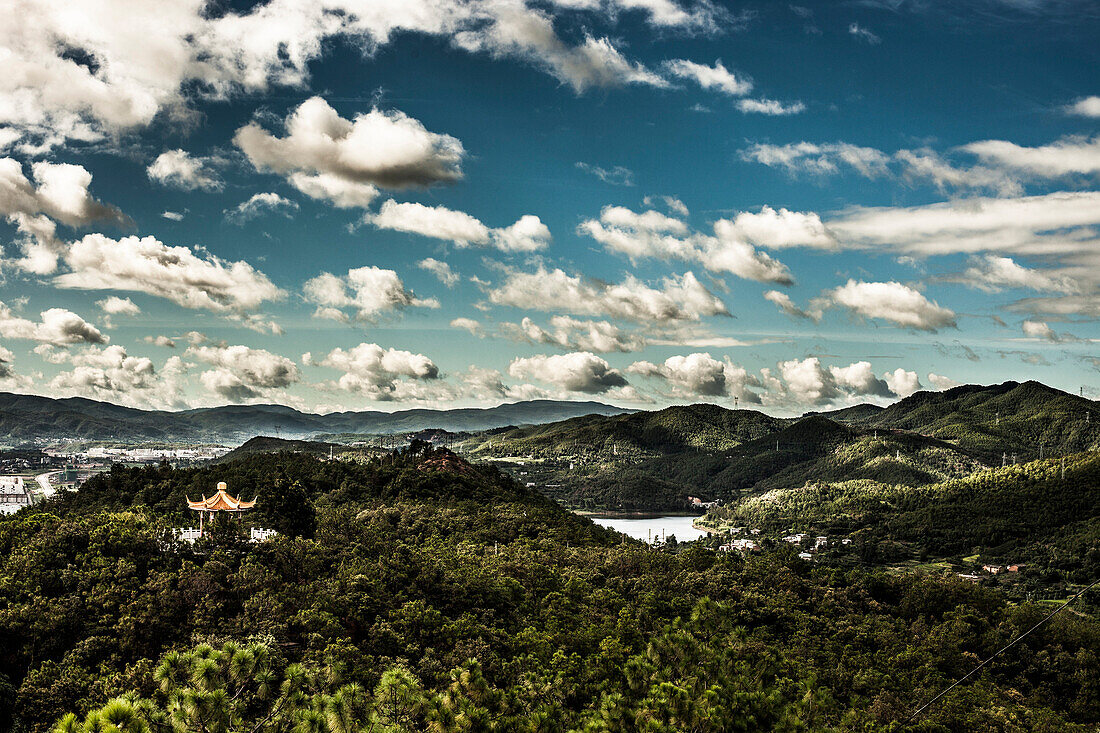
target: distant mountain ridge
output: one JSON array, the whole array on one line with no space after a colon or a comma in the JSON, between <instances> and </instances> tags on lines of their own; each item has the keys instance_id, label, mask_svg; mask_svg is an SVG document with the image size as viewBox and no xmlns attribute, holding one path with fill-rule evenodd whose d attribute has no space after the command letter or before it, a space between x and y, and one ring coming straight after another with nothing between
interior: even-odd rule
<instances>
[{"instance_id":1,"label":"distant mountain ridge","mask_svg":"<svg viewBox=\"0 0 1100 733\"><path fill-rule=\"evenodd\" d=\"M712 404L681 405L650 412L629 410L593 401L582 402L539 400L504 404L490 408L430 409L416 408L389 413L378 411L349 411L318 415L279 405L231 405L174 412L137 409L83 398L54 398L0 392L0 443L69 439L132 442L170 441L240 443L260 434L295 439L328 439L345 434L413 432L433 428L457 432L500 431L484 437L524 452L545 451L560 454L568 443L648 456L686 451L715 453L730 450L793 426L798 420L775 418L753 410L732 410ZM937 439L996 465L1004 454L1028 460L1056 452L1100 450L1100 407L1096 402L1033 381L1011 382L987 386L967 385L940 392L919 392L886 407L865 404L831 411L807 413L802 419L818 416L835 424L866 430L903 431ZM829 426L819 422L818 428L830 432Z\"/></svg>"},{"instance_id":2,"label":"distant mountain ridge","mask_svg":"<svg viewBox=\"0 0 1100 733\"><path fill-rule=\"evenodd\" d=\"M547 423L590 414L615 415L632 411L593 401L536 400L503 404L495 407L440 410L419 408L388 413L380 411L347 411L322 415L306 413L281 405L232 405L175 412L137 409L84 398L56 398L0 392L0 442L15 443L37 440L60 440L64 439L135 442L175 441L241 443L257 435L278 435L298 439L324 434L397 433L439 428L451 431L479 431L508 426Z\"/></svg>"}]
</instances>

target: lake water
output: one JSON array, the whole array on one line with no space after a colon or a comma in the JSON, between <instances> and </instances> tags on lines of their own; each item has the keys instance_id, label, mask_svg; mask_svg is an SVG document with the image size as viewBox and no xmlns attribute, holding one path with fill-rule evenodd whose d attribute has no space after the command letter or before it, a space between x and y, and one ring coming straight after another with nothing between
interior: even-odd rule
<instances>
[{"instance_id":1,"label":"lake water","mask_svg":"<svg viewBox=\"0 0 1100 733\"><path fill-rule=\"evenodd\" d=\"M694 540L706 535L706 533L693 527L694 516L664 516L644 518L614 518L598 516L589 516L593 521L599 525L619 531L633 538L643 540L655 540L667 535L675 535L677 541L687 541Z\"/></svg>"}]
</instances>

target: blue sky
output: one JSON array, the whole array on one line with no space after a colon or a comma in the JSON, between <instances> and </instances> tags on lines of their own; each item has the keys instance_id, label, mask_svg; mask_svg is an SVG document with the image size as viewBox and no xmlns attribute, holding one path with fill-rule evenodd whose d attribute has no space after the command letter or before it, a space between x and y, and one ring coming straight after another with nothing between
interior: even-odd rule
<instances>
[{"instance_id":1,"label":"blue sky","mask_svg":"<svg viewBox=\"0 0 1100 733\"><path fill-rule=\"evenodd\" d=\"M0 45L10 63L0 86L0 273L0 389L172 409L232 402L280 402L311 410L477 405L539 397L593 399L640 407L695 401L756 406L779 415L898 396L960 383L1031 379L1096 395L1100 304L1100 13L1091 2L1027 0L739 4L657 0L325 0L213 5L194 0L159 9L106 0L75 6L14 1Z\"/></svg>"}]
</instances>

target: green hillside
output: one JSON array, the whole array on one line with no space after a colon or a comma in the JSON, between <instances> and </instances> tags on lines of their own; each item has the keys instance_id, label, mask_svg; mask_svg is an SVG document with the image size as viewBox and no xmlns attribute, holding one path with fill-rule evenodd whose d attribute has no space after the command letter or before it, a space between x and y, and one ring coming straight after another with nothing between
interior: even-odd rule
<instances>
[{"instance_id":1,"label":"green hillside","mask_svg":"<svg viewBox=\"0 0 1100 733\"><path fill-rule=\"evenodd\" d=\"M590 510L633 511L671 511L687 509L688 496L728 501L744 494L780 486L799 486L810 480L842 480L861 478L912 487L964 475L984 467L972 454L945 442L915 434L850 427L816 414L795 421L772 418L756 411L727 410L710 404L609 418L587 417L538 427L497 431L477 436L463 444L471 458L515 459L501 465L565 505Z\"/></svg>"},{"instance_id":2,"label":"green hillside","mask_svg":"<svg viewBox=\"0 0 1100 733\"><path fill-rule=\"evenodd\" d=\"M471 455L518 455L526 452L544 456L585 453L616 452L633 454L668 453L688 450L705 451L722 451L779 429L788 422L749 410L729 410L710 403L670 407L656 412L642 412L610 417L591 415L549 424L493 431L468 440L464 446Z\"/></svg>"},{"instance_id":3,"label":"green hillside","mask_svg":"<svg viewBox=\"0 0 1100 733\"><path fill-rule=\"evenodd\" d=\"M285 452L302 453L319 457L338 456L351 451L348 446L331 442L285 439L267 436L257 436L247 441L221 458L220 462L229 462L244 456L259 453L270 453Z\"/></svg>"},{"instance_id":4,"label":"green hillside","mask_svg":"<svg viewBox=\"0 0 1100 733\"><path fill-rule=\"evenodd\" d=\"M1023 590L1090 581L1100 577L1100 453L1081 454L982 471L963 478L912 488L867 481L830 482L823 478L798 487L776 489L735 502L709 513L708 522L713 527L755 526L773 534L795 530L817 535L846 536L854 540L862 561L887 562L915 558L926 560L948 559L957 565L966 558L980 558L981 562L1025 564L1028 570L1020 576Z\"/></svg>"},{"instance_id":5,"label":"green hillside","mask_svg":"<svg viewBox=\"0 0 1100 733\"><path fill-rule=\"evenodd\" d=\"M871 412L841 412L833 414L834 419L865 427L893 428L931 435L980 453L989 461L999 461L1004 453L1017 455L1019 460L1032 460L1043 455L1059 454L1100 449L1100 405L1091 400L1048 387L1038 382L1030 381L1024 383L1010 382L986 387L967 385L941 392L919 392L884 409Z\"/></svg>"},{"instance_id":6,"label":"green hillside","mask_svg":"<svg viewBox=\"0 0 1100 733\"><path fill-rule=\"evenodd\" d=\"M907 486L916 486L967 474L984 467L976 458L948 443L916 434L858 429L840 424L821 416L809 416L776 433L745 444L730 452L730 467L712 479L708 486L733 498L735 492L801 485L810 480L837 480L866 479Z\"/></svg>"},{"instance_id":7,"label":"green hillside","mask_svg":"<svg viewBox=\"0 0 1100 733\"><path fill-rule=\"evenodd\" d=\"M809 482L871 481L890 486L916 487L958 478L991 466L1100 448L1100 410L1095 402L1032 382L1007 382L1001 385L960 387L942 392L919 392L888 407L863 404L823 413L810 413L799 419L778 419L753 410L730 410L714 405L677 406L658 411L608 417L592 415L544 425L488 431L463 440L460 448L474 460L492 460L566 505L587 510L624 511L667 511L684 509L688 496L727 501L769 489L801 487Z\"/></svg>"}]
</instances>

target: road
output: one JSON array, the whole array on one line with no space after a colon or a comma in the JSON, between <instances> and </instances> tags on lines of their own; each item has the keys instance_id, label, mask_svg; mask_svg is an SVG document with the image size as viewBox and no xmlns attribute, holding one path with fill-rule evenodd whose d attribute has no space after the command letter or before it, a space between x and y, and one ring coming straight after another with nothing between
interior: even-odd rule
<instances>
[{"instance_id":1,"label":"road","mask_svg":"<svg viewBox=\"0 0 1100 733\"><path fill-rule=\"evenodd\" d=\"M61 471L55 471L36 475L36 480L41 488L41 493L43 498L49 498L55 494L56 490L51 483L51 477L58 475Z\"/></svg>"}]
</instances>

